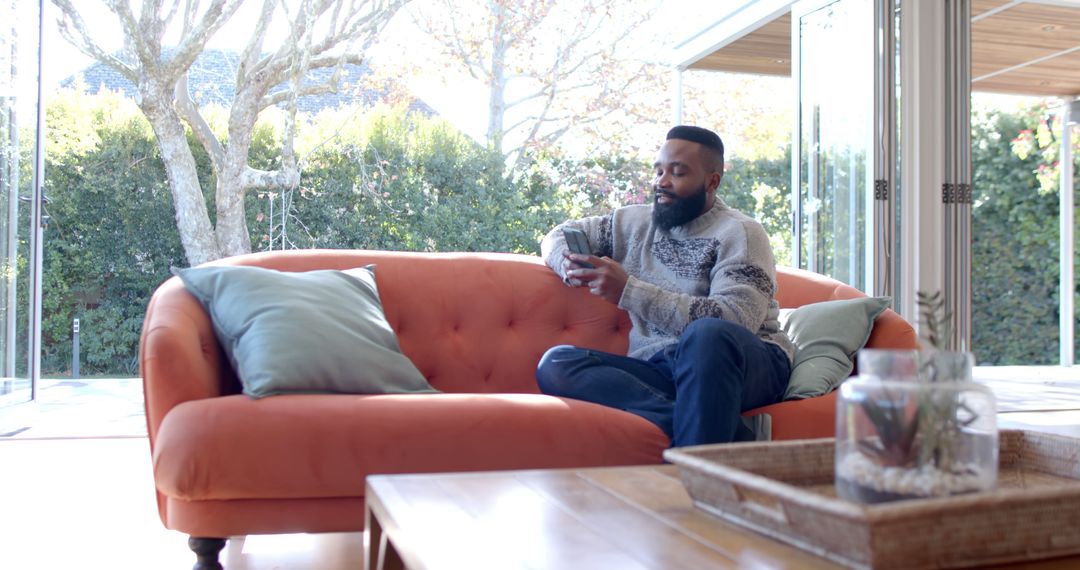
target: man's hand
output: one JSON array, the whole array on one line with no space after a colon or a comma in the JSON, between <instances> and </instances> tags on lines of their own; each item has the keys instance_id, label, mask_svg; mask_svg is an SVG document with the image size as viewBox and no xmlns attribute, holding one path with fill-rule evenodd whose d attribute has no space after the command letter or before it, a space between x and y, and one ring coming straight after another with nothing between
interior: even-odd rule
<instances>
[{"instance_id":1,"label":"man's hand","mask_svg":"<svg viewBox=\"0 0 1080 570\"><path fill-rule=\"evenodd\" d=\"M620 264L606 257L600 257L577 254L566 251L564 255L564 268L569 281L572 286L588 286L592 294L597 295L614 304L618 304L620 300L628 278L627 274ZM595 267L591 269L582 267L575 262L591 262Z\"/></svg>"}]
</instances>

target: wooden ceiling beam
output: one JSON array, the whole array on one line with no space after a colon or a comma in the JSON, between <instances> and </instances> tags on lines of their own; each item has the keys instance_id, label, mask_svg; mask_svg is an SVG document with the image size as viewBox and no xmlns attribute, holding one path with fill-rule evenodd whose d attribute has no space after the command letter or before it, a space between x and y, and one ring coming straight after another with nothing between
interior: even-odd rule
<instances>
[{"instance_id":1,"label":"wooden ceiling beam","mask_svg":"<svg viewBox=\"0 0 1080 570\"><path fill-rule=\"evenodd\" d=\"M1080 4L1076 7L1043 4L1024 0L972 0L972 73L974 90L1033 95L1073 96L1080 92L1080 66L1075 55L1080 48ZM694 63L689 68L729 72L787 76L791 75L791 15L786 13Z\"/></svg>"}]
</instances>

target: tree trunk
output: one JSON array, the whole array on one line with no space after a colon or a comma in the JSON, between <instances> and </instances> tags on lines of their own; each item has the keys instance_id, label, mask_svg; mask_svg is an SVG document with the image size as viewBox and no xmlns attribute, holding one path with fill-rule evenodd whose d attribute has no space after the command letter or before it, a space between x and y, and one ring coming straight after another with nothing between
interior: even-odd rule
<instances>
[{"instance_id":1,"label":"tree trunk","mask_svg":"<svg viewBox=\"0 0 1080 570\"><path fill-rule=\"evenodd\" d=\"M294 188L300 183L293 145L296 96L335 90L339 71L344 63L360 64L360 57L350 49L370 44L406 0L345 2L338 0L302 3L299 12L271 0L264 2L238 71L235 97L229 113L229 136L227 146L222 146L188 95L185 74L209 40L238 10L242 0L216 0L203 10L198 2L185 4L177 52L164 56L161 39L171 33L179 2L163 13L161 2L145 2L137 19L127 2L106 2L120 24L126 44L125 57L111 56L96 43L71 0L53 0L65 16L59 20L60 33L83 52L117 70L138 87L138 103L153 128L170 185L179 235L189 264L196 265L227 256L250 253L251 247L245 212L245 193L252 188ZM275 170L259 170L248 166L252 131L261 110L286 99L290 104L280 167ZM216 229L211 223L196 166L181 119L182 114L210 156L216 179ZM268 28L280 8L291 27L291 44L280 46L272 56L260 56ZM309 85L299 80L311 69L336 68L331 81ZM268 93L272 86L288 81L296 92L284 92L289 97Z\"/></svg>"},{"instance_id":2,"label":"tree trunk","mask_svg":"<svg viewBox=\"0 0 1080 570\"><path fill-rule=\"evenodd\" d=\"M506 110L505 106L506 68L505 60L509 45L507 38L508 31L506 30L507 22L506 8L500 3L493 3L492 7L494 23L492 29L492 54L490 74L489 105L489 114L487 132L487 139L490 148L501 156L503 155L504 117Z\"/></svg>"},{"instance_id":3,"label":"tree trunk","mask_svg":"<svg viewBox=\"0 0 1080 570\"><path fill-rule=\"evenodd\" d=\"M228 256L251 253L250 235L246 222L245 194L251 186L247 173L252 134L258 115L260 90L265 90L260 84L250 83L237 89L230 111L228 131L229 140L220 169L217 173L216 198L216 238L223 255Z\"/></svg>"},{"instance_id":4,"label":"tree trunk","mask_svg":"<svg viewBox=\"0 0 1080 570\"><path fill-rule=\"evenodd\" d=\"M217 215L216 234L217 242L223 256L239 255L251 252L250 234L246 222L246 212L244 198L246 191L243 185L243 173L246 166L246 162L228 164L217 178L216 195L216 211Z\"/></svg>"},{"instance_id":5,"label":"tree trunk","mask_svg":"<svg viewBox=\"0 0 1080 570\"><path fill-rule=\"evenodd\" d=\"M179 234L189 265L194 266L223 257L218 246L198 178L196 164L179 117L171 106L172 90L162 90L168 94L152 93L140 88L142 98L140 106L147 117L157 138L172 194Z\"/></svg>"}]
</instances>

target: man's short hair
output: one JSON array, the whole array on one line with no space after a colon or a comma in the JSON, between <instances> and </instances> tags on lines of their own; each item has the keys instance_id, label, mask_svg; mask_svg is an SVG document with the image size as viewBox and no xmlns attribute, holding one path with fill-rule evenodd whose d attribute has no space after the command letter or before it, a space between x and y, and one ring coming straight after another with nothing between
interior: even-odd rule
<instances>
[{"instance_id":1,"label":"man's short hair","mask_svg":"<svg viewBox=\"0 0 1080 570\"><path fill-rule=\"evenodd\" d=\"M715 132L701 127L689 125L680 125L672 128L667 132L666 140L677 139L698 143L702 146L702 156L706 167L713 171L722 173L724 162L724 148L722 140Z\"/></svg>"}]
</instances>

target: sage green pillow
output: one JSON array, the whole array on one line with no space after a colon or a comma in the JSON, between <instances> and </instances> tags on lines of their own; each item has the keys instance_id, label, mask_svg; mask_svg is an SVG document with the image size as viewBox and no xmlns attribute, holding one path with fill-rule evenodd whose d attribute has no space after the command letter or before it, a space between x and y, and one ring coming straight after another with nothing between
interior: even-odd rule
<instances>
[{"instance_id":1,"label":"sage green pillow","mask_svg":"<svg viewBox=\"0 0 1080 570\"><path fill-rule=\"evenodd\" d=\"M863 297L854 299L827 301L805 305L799 308L781 310L780 319L781 325L795 346L792 373L784 399L803 399L827 394L847 378L853 369L855 353L868 341L875 320L891 303L891 297Z\"/></svg>"},{"instance_id":2,"label":"sage green pillow","mask_svg":"<svg viewBox=\"0 0 1080 570\"><path fill-rule=\"evenodd\" d=\"M210 315L216 334L242 384L244 393L255 398L281 394L304 393L327 393L366 394L435 392L412 362L401 353L397 337L384 315L374 277L370 268L358 268L345 271L323 270L304 272L284 272L256 267L218 266L174 270L188 289L203 305Z\"/></svg>"}]
</instances>

